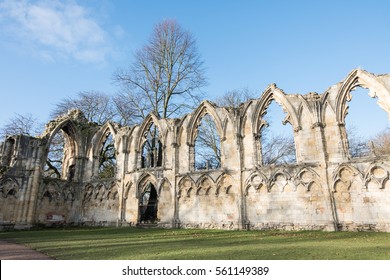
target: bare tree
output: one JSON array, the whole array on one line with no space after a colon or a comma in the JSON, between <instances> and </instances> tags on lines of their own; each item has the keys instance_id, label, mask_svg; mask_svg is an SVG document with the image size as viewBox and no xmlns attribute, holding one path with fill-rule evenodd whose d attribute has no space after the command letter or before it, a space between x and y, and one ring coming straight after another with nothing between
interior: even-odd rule
<instances>
[{"instance_id":1,"label":"bare tree","mask_svg":"<svg viewBox=\"0 0 390 280\"><path fill-rule=\"evenodd\" d=\"M187 31L183 30L179 24L173 20L165 20L155 26L152 36L148 43L141 49L136 52L134 61L127 70L118 71L114 76L114 80L121 86L122 91L117 100L127 103L128 111L132 111L138 120L145 118L148 113L153 112L158 116L162 118L179 116L188 109L193 107L201 98L199 89L206 84L206 79L204 75L203 62L198 53L194 37Z\"/></svg>"},{"instance_id":2,"label":"bare tree","mask_svg":"<svg viewBox=\"0 0 390 280\"><path fill-rule=\"evenodd\" d=\"M368 156L370 153L370 149L368 144L368 140L363 137L363 136L359 135L356 127L350 124L347 128L347 133L348 145L350 156L353 157L351 158Z\"/></svg>"},{"instance_id":3,"label":"bare tree","mask_svg":"<svg viewBox=\"0 0 390 280\"><path fill-rule=\"evenodd\" d=\"M386 128L375 136L370 139L369 140L367 144L369 147L371 154L375 155L376 156L390 155L390 128Z\"/></svg>"},{"instance_id":4,"label":"bare tree","mask_svg":"<svg viewBox=\"0 0 390 280\"><path fill-rule=\"evenodd\" d=\"M225 94L221 96L216 98L214 101L218 106L223 107L230 107L235 108L239 107L239 105L253 99L255 94L247 88L242 88L244 89L238 89L232 90L225 92Z\"/></svg>"},{"instance_id":5,"label":"bare tree","mask_svg":"<svg viewBox=\"0 0 390 280\"><path fill-rule=\"evenodd\" d=\"M39 124L37 120L38 119L34 117L30 113L23 115L19 114L15 114L15 116L9 119L1 129L0 127L0 136L3 138L8 135L17 135L21 134L33 136L38 135L41 131L39 128Z\"/></svg>"},{"instance_id":6,"label":"bare tree","mask_svg":"<svg viewBox=\"0 0 390 280\"><path fill-rule=\"evenodd\" d=\"M203 117L200 125L198 128L198 132L197 137L195 141L195 169L217 169L221 167L221 155L220 138L218 134L216 129L215 124L211 117L208 114Z\"/></svg>"},{"instance_id":7,"label":"bare tree","mask_svg":"<svg viewBox=\"0 0 390 280\"><path fill-rule=\"evenodd\" d=\"M296 158L295 151L295 145L293 137L288 137L281 135L274 135L268 138L262 136L262 161L263 165L280 164L289 164L295 162Z\"/></svg>"},{"instance_id":8,"label":"bare tree","mask_svg":"<svg viewBox=\"0 0 390 280\"><path fill-rule=\"evenodd\" d=\"M50 144L50 145L43 173L45 177L55 178L60 179L62 176L62 171L64 152L65 140L64 135L62 131L58 131L54 136Z\"/></svg>"},{"instance_id":9,"label":"bare tree","mask_svg":"<svg viewBox=\"0 0 390 280\"><path fill-rule=\"evenodd\" d=\"M112 135L110 134L105 141L99 155L99 173L98 177L102 179L107 178L111 178L115 176L116 166L116 159L114 141Z\"/></svg>"},{"instance_id":10,"label":"bare tree","mask_svg":"<svg viewBox=\"0 0 390 280\"><path fill-rule=\"evenodd\" d=\"M65 114L70 110L74 109L78 109L82 111L87 119L100 125L103 125L105 122L114 120L118 115L115 107L110 97L102 92L94 91L85 91L77 93L76 97L69 97L64 99L57 104L51 114L53 118Z\"/></svg>"},{"instance_id":11,"label":"bare tree","mask_svg":"<svg viewBox=\"0 0 390 280\"><path fill-rule=\"evenodd\" d=\"M265 124L259 132L261 137L260 137L262 160L262 165L283 164L291 164L296 162L296 151L293 133L291 127L291 133L286 132L284 133L275 128L273 123L275 120L270 116L275 114L274 109L277 109L277 107L272 108L273 106L277 106L273 100L268 107L266 114L262 116Z\"/></svg>"},{"instance_id":12,"label":"bare tree","mask_svg":"<svg viewBox=\"0 0 390 280\"><path fill-rule=\"evenodd\" d=\"M205 115L202 120L200 125L198 128L197 137L195 143L195 169L216 169L221 167L221 157L220 136L217 131L214 121L209 115ZM238 108L240 104L248 101L255 95L246 88L224 92L226 93L214 100L217 106L222 107Z\"/></svg>"}]
</instances>

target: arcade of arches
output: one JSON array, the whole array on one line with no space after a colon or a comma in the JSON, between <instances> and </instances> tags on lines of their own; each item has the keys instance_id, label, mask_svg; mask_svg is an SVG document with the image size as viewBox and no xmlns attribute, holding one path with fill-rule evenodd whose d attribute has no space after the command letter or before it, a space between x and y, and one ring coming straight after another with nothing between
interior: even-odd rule
<instances>
[{"instance_id":1,"label":"arcade of arches","mask_svg":"<svg viewBox=\"0 0 390 280\"><path fill-rule=\"evenodd\" d=\"M208 101L202 102L197 109L179 119L160 119L152 113L139 125L132 127L121 127L111 121L102 126L88 122L80 111L74 110L48 123L43 134L38 137L19 135L8 136L0 145L0 227L28 228L37 225L105 225L132 226L148 224L164 227L237 229L356 230L390 231L390 156L383 153L366 153L360 157L351 157L345 122L352 90L360 87L368 90L369 97L376 98L379 108L390 115L390 74L375 75L356 68L342 81L330 87L323 93L287 94L272 83L258 98L242 104L237 108L219 107ZM265 164L261 132L266 122L264 117L272 100L285 112L284 123L290 127L295 147L291 162L278 162ZM200 131L206 121L213 125L218 153L215 161L198 163ZM60 163L60 172L48 174L47 161L58 134L63 135L64 143ZM108 150L112 165L105 166L102 161L102 149Z\"/></svg>"}]
</instances>

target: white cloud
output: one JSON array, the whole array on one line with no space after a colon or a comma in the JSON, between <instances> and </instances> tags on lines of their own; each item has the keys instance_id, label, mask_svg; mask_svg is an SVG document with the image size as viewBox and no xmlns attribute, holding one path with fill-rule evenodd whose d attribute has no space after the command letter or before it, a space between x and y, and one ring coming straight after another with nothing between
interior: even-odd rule
<instances>
[{"instance_id":1,"label":"white cloud","mask_svg":"<svg viewBox=\"0 0 390 280\"><path fill-rule=\"evenodd\" d=\"M77 60L88 62L103 62L110 53L111 49L110 37L92 16L88 9L79 5L73 1L62 1L54 0L50 1L40 0L36 1L20 0L5 0L0 3L0 28L6 31L8 36L13 38L22 44L28 45L43 57L53 60L55 60L59 57L71 57Z\"/></svg>"}]
</instances>

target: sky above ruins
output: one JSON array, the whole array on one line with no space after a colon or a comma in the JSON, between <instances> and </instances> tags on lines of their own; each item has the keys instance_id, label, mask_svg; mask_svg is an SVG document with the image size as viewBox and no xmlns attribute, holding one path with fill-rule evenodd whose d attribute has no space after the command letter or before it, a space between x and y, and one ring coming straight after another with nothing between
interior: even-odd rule
<instances>
[{"instance_id":1,"label":"sky above ruins","mask_svg":"<svg viewBox=\"0 0 390 280\"><path fill-rule=\"evenodd\" d=\"M115 1L102 0L70 1L43 0L29 1L0 0L0 90L1 96L0 127L16 113L23 114L31 113L44 123L49 120L49 113L60 100L81 91L98 90L113 95L119 90L112 80L113 72L131 63L134 52L145 44L151 34L154 25L164 19L175 19L184 28L192 32L196 38L199 51L205 63L209 84L204 90L208 99L212 99L230 90L247 88L260 96L269 83L275 83L287 93L323 92L330 86L342 80L355 68L360 67L375 74L390 73L390 1L259 1L199 0L185 1L181 0ZM374 102L372 107L364 100L356 105L357 115L368 115L382 120L381 127L388 125L385 115L377 112ZM377 129L371 120L371 129Z\"/></svg>"}]
</instances>

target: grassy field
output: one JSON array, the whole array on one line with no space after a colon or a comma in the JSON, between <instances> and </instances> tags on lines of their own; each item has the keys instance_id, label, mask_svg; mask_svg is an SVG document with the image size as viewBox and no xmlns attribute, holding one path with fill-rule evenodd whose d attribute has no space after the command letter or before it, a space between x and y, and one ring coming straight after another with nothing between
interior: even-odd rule
<instances>
[{"instance_id":1,"label":"grassy field","mask_svg":"<svg viewBox=\"0 0 390 280\"><path fill-rule=\"evenodd\" d=\"M0 239L21 243L57 259L69 260L91 260L96 259L105 260L114 259L118 260L133 259L194 259L198 260L207 259L254 259L277 260L306 260L345 259L349 260L364 259L371 260L390 259L390 233L356 232L310 232L306 231L296 232L270 231L239 231L156 229L120 228L66 228L62 229L48 229L25 231L0 232Z\"/></svg>"}]
</instances>

